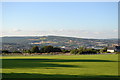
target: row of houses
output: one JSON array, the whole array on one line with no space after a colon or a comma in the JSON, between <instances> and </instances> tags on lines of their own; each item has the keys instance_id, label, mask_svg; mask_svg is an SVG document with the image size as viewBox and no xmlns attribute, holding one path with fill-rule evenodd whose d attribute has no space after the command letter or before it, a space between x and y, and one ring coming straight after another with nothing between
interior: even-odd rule
<instances>
[{"instance_id":1,"label":"row of houses","mask_svg":"<svg viewBox=\"0 0 120 80\"><path fill-rule=\"evenodd\" d=\"M108 47L107 52L120 52L120 46L116 46L114 47Z\"/></svg>"}]
</instances>

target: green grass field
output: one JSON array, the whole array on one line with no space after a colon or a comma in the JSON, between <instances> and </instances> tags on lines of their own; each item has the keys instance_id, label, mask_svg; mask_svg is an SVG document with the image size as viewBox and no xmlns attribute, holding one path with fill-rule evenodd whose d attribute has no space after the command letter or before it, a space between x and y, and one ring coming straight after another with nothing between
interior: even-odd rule
<instances>
[{"instance_id":1,"label":"green grass field","mask_svg":"<svg viewBox=\"0 0 120 80\"><path fill-rule=\"evenodd\" d=\"M116 54L110 54L104 55L106 54L101 55L101 54L99 55L63 55L45 56L6 56L2 57L2 68L3 78L78 78L95 77L117 77L118 75L118 55Z\"/></svg>"}]
</instances>

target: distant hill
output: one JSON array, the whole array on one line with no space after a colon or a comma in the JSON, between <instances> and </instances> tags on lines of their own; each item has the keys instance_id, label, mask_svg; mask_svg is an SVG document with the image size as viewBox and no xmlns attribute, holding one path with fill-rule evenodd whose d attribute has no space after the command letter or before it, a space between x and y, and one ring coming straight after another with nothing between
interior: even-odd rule
<instances>
[{"instance_id":1,"label":"distant hill","mask_svg":"<svg viewBox=\"0 0 120 80\"><path fill-rule=\"evenodd\" d=\"M5 45L14 47L15 49L16 47L23 48L21 47L25 48L29 48L29 46L30 46L39 45L37 46L51 45L59 47L65 46L67 47L76 48L80 46L91 47L100 47L111 46L113 44L117 44L117 39L95 39L79 38L72 37L58 36L32 36L30 37L0 37L2 38L3 48L5 48Z\"/></svg>"},{"instance_id":2,"label":"distant hill","mask_svg":"<svg viewBox=\"0 0 120 80\"><path fill-rule=\"evenodd\" d=\"M117 39L113 38L115 39L94 39L80 38L71 37L59 36L34 36L28 37L24 36L26 37L1 37L0 38L2 38L2 42L5 43L16 43L20 44L25 43L35 42L44 41L52 41L61 42L65 42L70 40L77 41L85 42L88 41L88 42L91 41L103 41L104 42L109 41L107 42L111 41L115 41L116 43Z\"/></svg>"}]
</instances>

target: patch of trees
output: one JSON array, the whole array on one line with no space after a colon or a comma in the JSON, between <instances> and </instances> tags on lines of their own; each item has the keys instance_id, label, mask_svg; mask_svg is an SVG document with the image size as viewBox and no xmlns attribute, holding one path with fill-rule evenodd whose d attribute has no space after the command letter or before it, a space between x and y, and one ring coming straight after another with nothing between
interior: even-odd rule
<instances>
[{"instance_id":1,"label":"patch of trees","mask_svg":"<svg viewBox=\"0 0 120 80\"><path fill-rule=\"evenodd\" d=\"M10 51L6 50L2 50L2 53L12 53Z\"/></svg>"},{"instance_id":2,"label":"patch of trees","mask_svg":"<svg viewBox=\"0 0 120 80\"><path fill-rule=\"evenodd\" d=\"M106 47L102 49L95 49L91 48L79 47L81 48L71 50L70 53L73 54L94 54L103 53L107 53L107 47Z\"/></svg>"},{"instance_id":3,"label":"patch of trees","mask_svg":"<svg viewBox=\"0 0 120 80\"><path fill-rule=\"evenodd\" d=\"M57 52L62 52L61 48L57 47L55 47L48 45L50 46L45 46L41 48L37 47L39 46L35 46L30 50L25 50L24 53L44 53Z\"/></svg>"},{"instance_id":4,"label":"patch of trees","mask_svg":"<svg viewBox=\"0 0 120 80\"><path fill-rule=\"evenodd\" d=\"M107 53L107 47L106 47L102 49L101 48L99 52L102 53Z\"/></svg>"},{"instance_id":5,"label":"patch of trees","mask_svg":"<svg viewBox=\"0 0 120 80\"><path fill-rule=\"evenodd\" d=\"M19 51L14 51L11 53L22 53Z\"/></svg>"},{"instance_id":6,"label":"patch of trees","mask_svg":"<svg viewBox=\"0 0 120 80\"><path fill-rule=\"evenodd\" d=\"M39 53L40 51L38 46L34 46L31 50L31 53ZM30 50L29 49L29 51L30 51Z\"/></svg>"},{"instance_id":7,"label":"patch of trees","mask_svg":"<svg viewBox=\"0 0 120 80\"><path fill-rule=\"evenodd\" d=\"M49 46L45 46L41 48L40 48L37 46L32 47L30 50L23 50L22 52L18 51L14 51L10 52L7 50L2 50L2 53L45 53L58 52L67 53L71 51L63 49L62 49L58 47L54 47L50 45Z\"/></svg>"},{"instance_id":8,"label":"patch of trees","mask_svg":"<svg viewBox=\"0 0 120 80\"><path fill-rule=\"evenodd\" d=\"M44 46L41 48L40 48L37 46L32 47L30 50L23 50L23 52L17 51L10 52L7 50L2 50L2 53L8 53L6 54L13 53L45 53L58 52L65 53L78 54L93 54L102 53L106 53L107 52L107 48L106 47L102 49L98 49L88 48L82 47L75 49L70 50L62 49L58 47L54 47L50 45L48 46Z\"/></svg>"},{"instance_id":9,"label":"patch of trees","mask_svg":"<svg viewBox=\"0 0 120 80\"><path fill-rule=\"evenodd\" d=\"M70 53L73 54L95 54L99 53L99 50L90 48L80 47L81 48L71 50Z\"/></svg>"},{"instance_id":10,"label":"patch of trees","mask_svg":"<svg viewBox=\"0 0 120 80\"><path fill-rule=\"evenodd\" d=\"M69 53L70 51L71 50L62 49L62 52L65 53Z\"/></svg>"},{"instance_id":11,"label":"patch of trees","mask_svg":"<svg viewBox=\"0 0 120 80\"><path fill-rule=\"evenodd\" d=\"M14 51L10 52L9 50L3 50L0 52L4 53L8 53L6 54L13 53L23 53L19 51Z\"/></svg>"}]
</instances>

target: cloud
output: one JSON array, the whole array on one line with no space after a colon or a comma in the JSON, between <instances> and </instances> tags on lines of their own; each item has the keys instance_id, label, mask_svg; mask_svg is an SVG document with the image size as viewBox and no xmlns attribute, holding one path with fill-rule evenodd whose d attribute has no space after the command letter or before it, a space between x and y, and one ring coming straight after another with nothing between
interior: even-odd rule
<instances>
[{"instance_id":1,"label":"cloud","mask_svg":"<svg viewBox=\"0 0 120 80\"><path fill-rule=\"evenodd\" d=\"M110 30L106 31L97 31L85 30L81 30L75 29L77 30L73 29L75 30L67 30L63 29L59 30L38 30L34 31L24 30L18 29L14 29L11 31L4 31L3 35L6 36L45 36L49 35L62 36L76 37L83 38L117 38L118 36L116 32L108 31Z\"/></svg>"},{"instance_id":2,"label":"cloud","mask_svg":"<svg viewBox=\"0 0 120 80\"><path fill-rule=\"evenodd\" d=\"M99 32L94 32L94 34L98 35L102 33Z\"/></svg>"},{"instance_id":3,"label":"cloud","mask_svg":"<svg viewBox=\"0 0 120 80\"><path fill-rule=\"evenodd\" d=\"M118 32L118 29L114 29L113 32Z\"/></svg>"},{"instance_id":4,"label":"cloud","mask_svg":"<svg viewBox=\"0 0 120 80\"><path fill-rule=\"evenodd\" d=\"M20 29L12 29L12 31L17 32L23 31Z\"/></svg>"}]
</instances>

